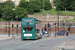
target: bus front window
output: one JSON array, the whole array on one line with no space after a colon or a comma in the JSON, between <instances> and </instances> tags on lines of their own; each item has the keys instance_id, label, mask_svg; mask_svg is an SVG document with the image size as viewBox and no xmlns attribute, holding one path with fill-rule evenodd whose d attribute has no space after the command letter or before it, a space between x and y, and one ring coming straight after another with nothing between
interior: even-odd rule
<instances>
[{"instance_id":1,"label":"bus front window","mask_svg":"<svg viewBox=\"0 0 75 50\"><path fill-rule=\"evenodd\" d=\"M33 28L33 26L23 26L23 29L28 32L32 30Z\"/></svg>"}]
</instances>

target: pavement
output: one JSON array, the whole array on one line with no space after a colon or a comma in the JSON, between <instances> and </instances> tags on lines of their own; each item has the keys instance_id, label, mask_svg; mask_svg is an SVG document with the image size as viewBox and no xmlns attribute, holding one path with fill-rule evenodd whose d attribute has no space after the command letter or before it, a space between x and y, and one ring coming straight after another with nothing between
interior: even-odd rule
<instances>
[{"instance_id":1,"label":"pavement","mask_svg":"<svg viewBox=\"0 0 75 50\"><path fill-rule=\"evenodd\" d=\"M4 40L11 39L13 37L9 37L6 35L0 35L0 40Z\"/></svg>"},{"instance_id":2,"label":"pavement","mask_svg":"<svg viewBox=\"0 0 75 50\"><path fill-rule=\"evenodd\" d=\"M75 50L75 40L72 40L65 42L63 46L63 50Z\"/></svg>"},{"instance_id":3,"label":"pavement","mask_svg":"<svg viewBox=\"0 0 75 50\"><path fill-rule=\"evenodd\" d=\"M0 33L0 40L5 40L14 38L19 38L20 36L19 34L19 37L15 36L17 35L12 36L12 33L9 37L8 35L4 33ZM57 36L55 37L53 33L52 32L51 37L49 34L49 37L48 36L48 34L43 35L46 36L44 38L58 38L65 37L63 36Z\"/></svg>"},{"instance_id":4,"label":"pavement","mask_svg":"<svg viewBox=\"0 0 75 50\"><path fill-rule=\"evenodd\" d=\"M73 40L69 40L62 43L58 46L56 50L75 50L75 37L73 38L74 37L69 37L69 36L67 37Z\"/></svg>"},{"instance_id":5,"label":"pavement","mask_svg":"<svg viewBox=\"0 0 75 50\"><path fill-rule=\"evenodd\" d=\"M0 40L6 40L14 38L19 38L21 36L17 37L14 35L15 36L10 35L12 36L4 35L0 35Z\"/></svg>"}]
</instances>

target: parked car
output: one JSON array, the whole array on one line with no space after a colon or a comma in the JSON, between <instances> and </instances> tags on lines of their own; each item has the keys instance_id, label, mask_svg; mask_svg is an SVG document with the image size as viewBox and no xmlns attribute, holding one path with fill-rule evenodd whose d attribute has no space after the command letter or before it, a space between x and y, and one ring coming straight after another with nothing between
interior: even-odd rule
<instances>
[{"instance_id":1,"label":"parked car","mask_svg":"<svg viewBox=\"0 0 75 50\"><path fill-rule=\"evenodd\" d=\"M42 31L42 35L47 34L48 34L48 32L44 30Z\"/></svg>"},{"instance_id":2,"label":"parked car","mask_svg":"<svg viewBox=\"0 0 75 50\"><path fill-rule=\"evenodd\" d=\"M44 34L48 34L48 32L46 31L44 31Z\"/></svg>"},{"instance_id":3,"label":"parked car","mask_svg":"<svg viewBox=\"0 0 75 50\"><path fill-rule=\"evenodd\" d=\"M68 31L60 31L54 34L60 36L66 36L64 35L68 36Z\"/></svg>"}]
</instances>

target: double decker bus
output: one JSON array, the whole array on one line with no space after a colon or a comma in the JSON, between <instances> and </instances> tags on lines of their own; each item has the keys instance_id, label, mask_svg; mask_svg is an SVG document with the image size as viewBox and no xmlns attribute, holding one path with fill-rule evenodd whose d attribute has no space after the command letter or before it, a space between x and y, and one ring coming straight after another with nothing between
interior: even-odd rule
<instances>
[{"instance_id":1,"label":"double decker bus","mask_svg":"<svg viewBox=\"0 0 75 50\"><path fill-rule=\"evenodd\" d=\"M34 18L22 18L21 25L21 39L35 39L42 38L42 21L40 20L38 20Z\"/></svg>"}]
</instances>

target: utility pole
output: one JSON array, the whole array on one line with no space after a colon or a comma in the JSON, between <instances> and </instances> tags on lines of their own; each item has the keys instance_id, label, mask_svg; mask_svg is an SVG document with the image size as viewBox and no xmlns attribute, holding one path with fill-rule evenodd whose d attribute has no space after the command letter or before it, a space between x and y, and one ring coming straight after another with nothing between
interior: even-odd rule
<instances>
[{"instance_id":1,"label":"utility pole","mask_svg":"<svg viewBox=\"0 0 75 50\"><path fill-rule=\"evenodd\" d=\"M17 20L17 24L16 26L17 32L16 30L17 36L18 38L18 16L16 16Z\"/></svg>"},{"instance_id":2,"label":"utility pole","mask_svg":"<svg viewBox=\"0 0 75 50\"><path fill-rule=\"evenodd\" d=\"M59 0L58 1L58 33L59 31Z\"/></svg>"},{"instance_id":3,"label":"utility pole","mask_svg":"<svg viewBox=\"0 0 75 50\"><path fill-rule=\"evenodd\" d=\"M10 36L10 0L9 1L9 29L8 36Z\"/></svg>"},{"instance_id":4,"label":"utility pole","mask_svg":"<svg viewBox=\"0 0 75 50\"><path fill-rule=\"evenodd\" d=\"M43 1L43 10L44 8L44 0Z\"/></svg>"}]
</instances>

